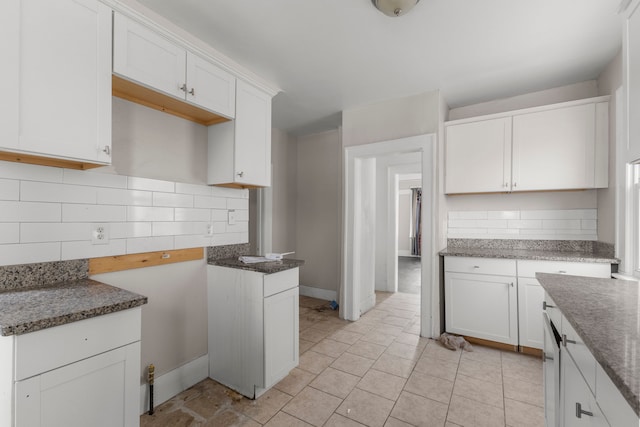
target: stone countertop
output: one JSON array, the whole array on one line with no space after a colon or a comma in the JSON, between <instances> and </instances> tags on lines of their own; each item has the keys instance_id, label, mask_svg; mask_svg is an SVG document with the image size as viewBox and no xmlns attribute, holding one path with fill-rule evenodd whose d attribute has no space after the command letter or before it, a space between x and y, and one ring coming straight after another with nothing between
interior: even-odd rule
<instances>
[{"instance_id":1,"label":"stone countertop","mask_svg":"<svg viewBox=\"0 0 640 427\"><path fill-rule=\"evenodd\" d=\"M213 265L234 268L266 274L270 274L279 272L298 267L304 264L304 260L290 259L285 258L279 261L273 261L251 264L246 264L242 262L236 257L234 258L227 258L207 261L209 265Z\"/></svg>"},{"instance_id":2,"label":"stone countertop","mask_svg":"<svg viewBox=\"0 0 640 427\"><path fill-rule=\"evenodd\" d=\"M542 250L526 249L486 248L448 247L438 253L443 256L477 257L511 259L557 261L570 262L605 263L616 264L620 263L617 258L613 258L607 254L595 252Z\"/></svg>"},{"instance_id":3,"label":"stone countertop","mask_svg":"<svg viewBox=\"0 0 640 427\"><path fill-rule=\"evenodd\" d=\"M64 282L41 287L25 288L0 292L0 334L4 336L19 335L123 310L147 304L147 297L89 279L82 279L76 281Z\"/></svg>"},{"instance_id":4,"label":"stone countertop","mask_svg":"<svg viewBox=\"0 0 640 427\"><path fill-rule=\"evenodd\" d=\"M574 329L636 413L640 417L640 284L632 281L574 276L540 273L536 273L536 277Z\"/></svg>"}]
</instances>

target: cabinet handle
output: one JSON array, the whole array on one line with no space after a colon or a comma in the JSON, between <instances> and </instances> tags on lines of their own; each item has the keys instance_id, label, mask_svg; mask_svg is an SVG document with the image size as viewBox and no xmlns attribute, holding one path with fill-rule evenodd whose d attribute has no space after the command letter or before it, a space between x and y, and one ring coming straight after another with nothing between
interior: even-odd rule
<instances>
[{"instance_id":1,"label":"cabinet handle","mask_svg":"<svg viewBox=\"0 0 640 427\"><path fill-rule=\"evenodd\" d=\"M543 362L549 361L553 361L554 359L554 358L543 353Z\"/></svg>"},{"instance_id":2,"label":"cabinet handle","mask_svg":"<svg viewBox=\"0 0 640 427\"><path fill-rule=\"evenodd\" d=\"M512 281L510 284L510 287L514 287L514 283Z\"/></svg>"},{"instance_id":3,"label":"cabinet handle","mask_svg":"<svg viewBox=\"0 0 640 427\"><path fill-rule=\"evenodd\" d=\"M480 267L481 266L474 265L473 268L475 269L479 269Z\"/></svg>"},{"instance_id":4,"label":"cabinet handle","mask_svg":"<svg viewBox=\"0 0 640 427\"><path fill-rule=\"evenodd\" d=\"M543 310L546 310L548 308L556 308L555 306L547 304L546 301L543 301Z\"/></svg>"},{"instance_id":5,"label":"cabinet handle","mask_svg":"<svg viewBox=\"0 0 640 427\"><path fill-rule=\"evenodd\" d=\"M509 184L508 182L505 182L504 187L507 188Z\"/></svg>"},{"instance_id":6,"label":"cabinet handle","mask_svg":"<svg viewBox=\"0 0 640 427\"><path fill-rule=\"evenodd\" d=\"M561 274L566 274L567 272L563 270L559 270L558 273Z\"/></svg>"},{"instance_id":7,"label":"cabinet handle","mask_svg":"<svg viewBox=\"0 0 640 427\"><path fill-rule=\"evenodd\" d=\"M583 410L580 403L576 402L576 417L578 418L582 418L582 415L593 417L593 412Z\"/></svg>"},{"instance_id":8,"label":"cabinet handle","mask_svg":"<svg viewBox=\"0 0 640 427\"><path fill-rule=\"evenodd\" d=\"M180 87L179 85L179 89L186 93L187 92L187 88L186 83L183 83Z\"/></svg>"},{"instance_id":9,"label":"cabinet handle","mask_svg":"<svg viewBox=\"0 0 640 427\"><path fill-rule=\"evenodd\" d=\"M240 177L243 177L243 173L244 175L243 171L239 172L236 174Z\"/></svg>"},{"instance_id":10,"label":"cabinet handle","mask_svg":"<svg viewBox=\"0 0 640 427\"><path fill-rule=\"evenodd\" d=\"M517 183L515 181L513 184L513 187L517 187Z\"/></svg>"},{"instance_id":11,"label":"cabinet handle","mask_svg":"<svg viewBox=\"0 0 640 427\"><path fill-rule=\"evenodd\" d=\"M108 155L112 154L110 152L110 146L105 146L102 151L106 154Z\"/></svg>"},{"instance_id":12,"label":"cabinet handle","mask_svg":"<svg viewBox=\"0 0 640 427\"><path fill-rule=\"evenodd\" d=\"M563 334L562 337L562 342L564 347L567 347L567 344L576 344L578 343L574 340L568 340L566 334Z\"/></svg>"},{"instance_id":13,"label":"cabinet handle","mask_svg":"<svg viewBox=\"0 0 640 427\"><path fill-rule=\"evenodd\" d=\"M193 96L195 96L195 88L191 88L191 89L188 93L192 95Z\"/></svg>"}]
</instances>

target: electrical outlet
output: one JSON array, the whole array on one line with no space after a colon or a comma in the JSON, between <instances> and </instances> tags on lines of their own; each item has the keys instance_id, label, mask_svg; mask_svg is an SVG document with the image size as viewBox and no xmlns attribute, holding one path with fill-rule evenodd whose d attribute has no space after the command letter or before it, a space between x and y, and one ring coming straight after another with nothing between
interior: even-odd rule
<instances>
[{"instance_id":1,"label":"electrical outlet","mask_svg":"<svg viewBox=\"0 0 640 427\"><path fill-rule=\"evenodd\" d=\"M214 233L213 228L213 224L208 224L206 230L206 236L212 236Z\"/></svg>"},{"instance_id":2,"label":"electrical outlet","mask_svg":"<svg viewBox=\"0 0 640 427\"><path fill-rule=\"evenodd\" d=\"M228 210L228 225L235 225L236 223L236 214L235 210Z\"/></svg>"},{"instance_id":3,"label":"electrical outlet","mask_svg":"<svg viewBox=\"0 0 640 427\"><path fill-rule=\"evenodd\" d=\"M108 224L93 224L91 228L91 243L94 245L105 244L109 244L109 229Z\"/></svg>"}]
</instances>

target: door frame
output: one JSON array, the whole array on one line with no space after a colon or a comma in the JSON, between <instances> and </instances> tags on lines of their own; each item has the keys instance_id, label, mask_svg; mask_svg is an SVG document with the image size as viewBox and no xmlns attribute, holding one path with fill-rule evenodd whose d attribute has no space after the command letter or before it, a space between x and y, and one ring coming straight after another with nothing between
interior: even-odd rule
<instances>
[{"instance_id":1,"label":"door frame","mask_svg":"<svg viewBox=\"0 0 640 427\"><path fill-rule=\"evenodd\" d=\"M435 336L433 314L438 312L436 305L439 305L436 255L436 217L437 213L436 188L437 177L436 134L426 134L416 136L344 148L343 153L343 215L341 275L340 292L340 317L349 320L357 320L360 316L360 286L354 286L354 280L358 275L355 260L359 259L357 236L358 218L354 210L354 195L357 190L355 175L356 159L403 153L420 153L420 160L422 168L422 185L423 193L422 226L421 289L421 335L428 337Z\"/></svg>"}]
</instances>

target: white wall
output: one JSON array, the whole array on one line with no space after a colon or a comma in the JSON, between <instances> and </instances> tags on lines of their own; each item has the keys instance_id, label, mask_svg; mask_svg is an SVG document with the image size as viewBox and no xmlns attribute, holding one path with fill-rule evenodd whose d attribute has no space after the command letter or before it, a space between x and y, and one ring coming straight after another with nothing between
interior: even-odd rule
<instances>
[{"instance_id":1,"label":"white wall","mask_svg":"<svg viewBox=\"0 0 640 427\"><path fill-rule=\"evenodd\" d=\"M317 134L300 137L297 142L297 173L295 251L295 257L306 261L300 270L300 285L321 289L337 293L340 280L340 269L342 197L341 188L341 163L340 130L333 130Z\"/></svg>"},{"instance_id":2,"label":"white wall","mask_svg":"<svg viewBox=\"0 0 640 427\"><path fill-rule=\"evenodd\" d=\"M273 129L272 136L272 163L273 167L272 186L273 195L272 232L272 251L277 252L283 252L296 251L296 198L298 189L297 180L297 146L295 138L290 137L287 133L277 129ZM300 256L297 254L292 257Z\"/></svg>"},{"instance_id":3,"label":"white wall","mask_svg":"<svg viewBox=\"0 0 640 427\"><path fill-rule=\"evenodd\" d=\"M412 199L410 190L401 190L399 194L398 211L398 240L397 238L398 252L399 256L409 256L411 253L411 242L409 234L410 230L411 202Z\"/></svg>"}]
</instances>

